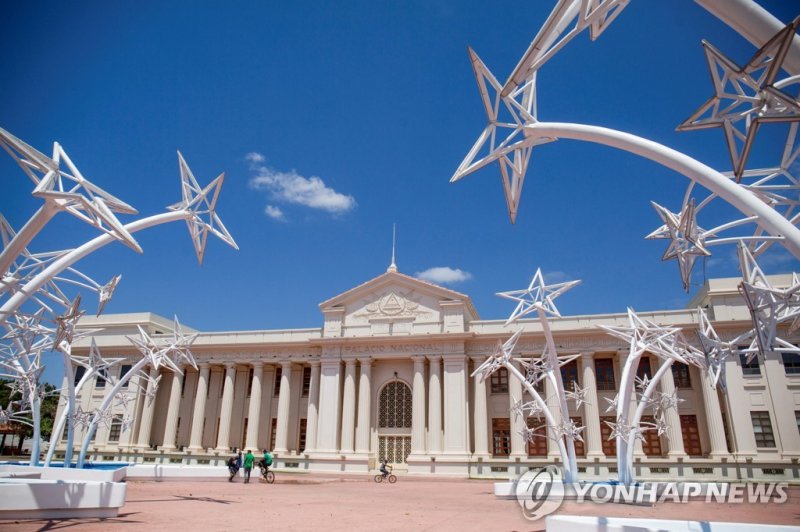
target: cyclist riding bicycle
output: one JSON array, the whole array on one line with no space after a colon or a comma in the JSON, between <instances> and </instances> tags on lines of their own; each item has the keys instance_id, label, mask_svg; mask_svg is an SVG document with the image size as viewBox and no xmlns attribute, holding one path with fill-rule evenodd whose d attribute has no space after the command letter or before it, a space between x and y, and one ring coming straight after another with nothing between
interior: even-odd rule
<instances>
[{"instance_id":1,"label":"cyclist riding bicycle","mask_svg":"<svg viewBox=\"0 0 800 532\"><path fill-rule=\"evenodd\" d=\"M262 470L262 474L266 474L270 465L272 465L273 461L272 455L265 449L263 452L263 458L259 461L259 465Z\"/></svg>"},{"instance_id":2,"label":"cyclist riding bicycle","mask_svg":"<svg viewBox=\"0 0 800 532\"><path fill-rule=\"evenodd\" d=\"M379 469L384 479L390 474L392 467L387 465L387 459L386 461L385 459L381 461L381 464Z\"/></svg>"}]
</instances>

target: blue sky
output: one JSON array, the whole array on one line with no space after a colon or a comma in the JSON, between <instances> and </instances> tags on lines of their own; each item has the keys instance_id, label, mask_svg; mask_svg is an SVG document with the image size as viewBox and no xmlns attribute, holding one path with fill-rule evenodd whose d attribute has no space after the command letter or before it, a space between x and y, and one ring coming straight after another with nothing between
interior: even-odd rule
<instances>
[{"instance_id":1,"label":"blue sky","mask_svg":"<svg viewBox=\"0 0 800 532\"><path fill-rule=\"evenodd\" d=\"M512 308L493 293L524 287L539 266L554 280L583 279L583 284L558 301L563 314L577 314L679 308L688 303L674 262L660 262L666 243L642 239L661 223L649 203L651 199L677 211L688 180L653 163L606 147L564 140L534 150L516 224L509 224L496 164L451 185L448 180L486 123L466 51L470 44L501 81L507 77L553 6L544 0L523 4L507 2L79 2L14 3L5 7L0 38L4 54L0 87L0 126L47 154L57 140L88 179L151 216L180 199L176 150L180 150L202 185L226 172L217 211L242 249L238 253L217 240L210 241L203 266L198 266L184 223L161 226L135 235L145 251L141 256L116 243L80 263L78 268L102 282L121 272L124 278L106 313L152 311L202 330L247 330L322 326L318 303L384 272L390 260L392 222L398 225L397 263L400 271L411 275L436 267L462 270L466 279L446 285L471 296L482 318L504 318ZM685 152L718 169L731 168L721 130L679 133L673 129L711 96L713 91L700 41L705 38L742 65L755 48L692 1L671 2L634 1L594 44L582 33L540 71L539 119L597 124L638 134ZM29 195L33 185L5 153L0 160L0 211L18 229L41 204ZM30 246L34 252L77 246L97 233L63 213ZM786 133L785 125L763 126L751 166L775 165ZM737 275L733 248L717 247L705 266L706 277ZM768 274L796 270L798 262L779 250L763 259ZM784 22L796 15L790 2L771 1L762 3ZM704 266L697 263L693 291L703 282Z\"/></svg>"}]
</instances>

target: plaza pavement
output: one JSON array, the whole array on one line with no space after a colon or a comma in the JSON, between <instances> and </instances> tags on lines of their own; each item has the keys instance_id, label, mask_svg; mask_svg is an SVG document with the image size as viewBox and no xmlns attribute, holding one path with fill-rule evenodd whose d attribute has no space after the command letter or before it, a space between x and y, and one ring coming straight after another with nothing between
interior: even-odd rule
<instances>
[{"instance_id":1,"label":"plaza pavement","mask_svg":"<svg viewBox=\"0 0 800 532\"><path fill-rule=\"evenodd\" d=\"M492 481L433 479L401 477L395 485L376 484L368 476L332 476L277 473L277 483L269 485L255 481L245 486L239 478L234 484L223 480L194 481L128 482L127 502L117 518L101 520L95 519L17 521L0 521L0 530L28 531L39 530L149 530L190 531L235 529L239 531L273 529L286 530L403 530L483 531L544 530L544 521L529 521L523 518L517 501L495 500ZM564 503L558 513L628 517L648 517L800 525L800 486L789 489L789 500L783 504L755 505L694 502L687 504L662 504L652 507L611 504L599 505Z\"/></svg>"}]
</instances>

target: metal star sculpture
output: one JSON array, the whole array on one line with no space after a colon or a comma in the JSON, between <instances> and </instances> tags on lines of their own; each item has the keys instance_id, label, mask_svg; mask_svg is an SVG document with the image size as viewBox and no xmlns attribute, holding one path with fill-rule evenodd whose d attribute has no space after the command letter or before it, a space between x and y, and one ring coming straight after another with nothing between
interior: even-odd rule
<instances>
[{"instance_id":1,"label":"metal star sculpture","mask_svg":"<svg viewBox=\"0 0 800 532\"><path fill-rule=\"evenodd\" d=\"M40 198L108 234L140 253L142 249L113 213L138 214L137 210L85 179L59 144L54 142L52 158L47 157L0 127L0 144L15 160L32 181L36 184L33 195Z\"/></svg>"},{"instance_id":2,"label":"metal star sculpture","mask_svg":"<svg viewBox=\"0 0 800 532\"><path fill-rule=\"evenodd\" d=\"M694 201L692 200L684 207L680 213L673 213L655 202L651 203L664 224L644 238L649 239L670 239L670 244L662 257L662 261L676 259L685 291L689 291L691 273L696 259L701 256L707 256L711 254L704 246L704 239L703 230L697 225Z\"/></svg>"},{"instance_id":3,"label":"metal star sculpture","mask_svg":"<svg viewBox=\"0 0 800 532\"><path fill-rule=\"evenodd\" d=\"M592 41L598 38L628 4L630 0L560 0L547 19L504 86L501 94L505 97L517 90L566 44L588 27ZM574 21L574 26L568 32L566 30Z\"/></svg>"},{"instance_id":4,"label":"metal star sculpture","mask_svg":"<svg viewBox=\"0 0 800 532\"><path fill-rule=\"evenodd\" d=\"M629 346L629 358L639 356L645 352L649 352L664 358L667 354L663 348L663 341L679 332L679 328L660 326L648 320L641 319L631 307L627 309L629 325L625 326L617 326L597 325L612 336L624 340Z\"/></svg>"},{"instance_id":5,"label":"metal star sculpture","mask_svg":"<svg viewBox=\"0 0 800 532\"><path fill-rule=\"evenodd\" d=\"M494 351L485 361L472 372L471 376L480 375L480 382L484 382L486 378L502 367L505 367L510 361L517 343L523 331L520 329L511 336L506 342L501 344L499 340Z\"/></svg>"},{"instance_id":6,"label":"metal star sculpture","mask_svg":"<svg viewBox=\"0 0 800 532\"><path fill-rule=\"evenodd\" d=\"M67 310L65 314L56 317L55 321L57 326L54 342L54 347L60 346L64 342L71 345L73 341L77 323L84 314L80 309L81 297L79 293L74 299Z\"/></svg>"},{"instance_id":7,"label":"metal star sculpture","mask_svg":"<svg viewBox=\"0 0 800 532\"><path fill-rule=\"evenodd\" d=\"M98 291L99 303L96 316L100 316L106 305L112 298L115 290L122 277L122 274L114 276L107 284L101 286Z\"/></svg>"},{"instance_id":8,"label":"metal star sculpture","mask_svg":"<svg viewBox=\"0 0 800 532\"><path fill-rule=\"evenodd\" d=\"M584 441L581 434L585 427L576 425L576 422L571 419L565 419L557 426L552 428L555 438L564 437L569 440L578 441Z\"/></svg>"},{"instance_id":9,"label":"metal star sculpture","mask_svg":"<svg viewBox=\"0 0 800 532\"><path fill-rule=\"evenodd\" d=\"M235 249L239 248L215 211L217 199L225 177L224 171L215 179L204 188L200 187L180 152L178 152L179 164L182 186L182 201L167 208L176 211L187 211L192 214L186 221L199 264L202 264L207 240L209 233L213 234Z\"/></svg>"},{"instance_id":10,"label":"metal star sculpture","mask_svg":"<svg viewBox=\"0 0 800 532\"><path fill-rule=\"evenodd\" d=\"M76 409L72 416L74 426L79 427L88 427L90 424L94 415L93 412L83 410L82 406L78 405Z\"/></svg>"},{"instance_id":11,"label":"metal star sculpture","mask_svg":"<svg viewBox=\"0 0 800 532\"><path fill-rule=\"evenodd\" d=\"M487 119L487 125L449 182L455 182L495 161L499 161L507 207L512 224L515 222L524 181L532 149L536 145L552 141L552 139L543 139L534 141L526 139L524 132L525 125L535 120L535 75L526 86L526 92L521 98L521 103L512 97L500 97L502 87L494 76L473 50L469 48L470 59Z\"/></svg>"},{"instance_id":12,"label":"metal star sculpture","mask_svg":"<svg viewBox=\"0 0 800 532\"><path fill-rule=\"evenodd\" d=\"M706 358L706 371L710 378L712 387L716 389L719 385L724 391L726 387L726 362L730 359L738 359L739 355L745 352L739 347L754 335L753 329L729 341L722 341L711 323L704 309L698 309L699 323L698 335Z\"/></svg>"},{"instance_id":13,"label":"metal star sculpture","mask_svg":"<svg viewBox=\"0 0 800 532\"><path fill-rule=\"evenodd\" d=\"M723 128L737 182L741 179L754 141L761 123L800 121L800 101L776 86L777 78L800 23L799 16L786 26L761 47L744 67L740 67L707 42L703 41L706 57L716 93L692 115L677 127L678 132L717 127ZM738 129L735 125L744 125L743 130Z\"/></svg>"},{"instance_id":14,"label":"metal star sculpture","mask_svg":"<svg viewBox=\"0 0 800 532\"><path fill-rule=\"evenodd\" d=\"M750 252L744 245L740 243L739 250L740 266L743 276L743 280L740 285L740 291L750 312L753 323L758 349L762 355L768 352L786 348L787 342L777 340L777 329L778 323L789 320L793 320L800 315L800 305L797 300L800 295L800 283L795 275L793 285L784 290L774 288L758 265Z\"/></svg>"},{"instance_id":15,"label":"metal star sculpture","mask_svg":"<svg viewBox=\"0 0 800 532\"><path fill-rule=\"evenodd\" d=\"M589 390L589 387L580 388L577 383L573 380L572 385L573 390L565 392L568 398L575 401L575 408L578 409L586 402L586 396Z\"/></svg>"},{"instance_id":16,"label":"metal star sculpture","mask_svg":"<svg viewBox=\"0 0 800 532\"><path fill-rule=\"evenodd\" d=\"M94 338L92 337L88 356L84 357L71 355L71 360L75 363L86 368L89 371L104 376L107 380L107 370L112 367L124 361L124 358L103 358Z\"/></svg>"},{"instance_id":17,"label":"metal star sculpture","mask_svg":"<svg viewBox=\"0 0 800 532\"><path fill-rule=\"evenodd\" d=\"M545 284L541 270L537 268L536 272L527 289L502 292L497 293L498 296L518 302L517 306L504 325L508 325L533 312L540 311L551 317L562 317L554 303L555 299L562 294L580 283L580 280L571 281L549 285Z\"/></svg>"}]
</instances>

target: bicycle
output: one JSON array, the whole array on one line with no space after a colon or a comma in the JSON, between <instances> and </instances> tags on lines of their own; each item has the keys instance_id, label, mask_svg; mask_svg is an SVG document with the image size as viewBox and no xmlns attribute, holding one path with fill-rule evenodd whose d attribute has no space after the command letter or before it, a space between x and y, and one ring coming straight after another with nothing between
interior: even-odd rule
<instances>
[{"instance_id":1,"label":"bicycle","mask_svg":"<svg viewBox=\"0 0 800 532\"><path fill-rule=\"evenodd\" d=\"M393 467L387 465L388 473L385 475L382 473L375 475L374 480L377 483L382 483L385 477L389 484L393 484L397 481L397 477L391 472Z\"/></svg>"},{"instance_id":2,"label":"bicycle","mask_svg":"<svg viewBox=\"0 0 800 532\"><path fill-rule=\"evenodd\" d=\"M260 469L262 478L264 481L270 484L274 483L275 477L274 473L268 469L268 466L264 466L264 464L259 464Z\"/></svg>"}]
</instances>

